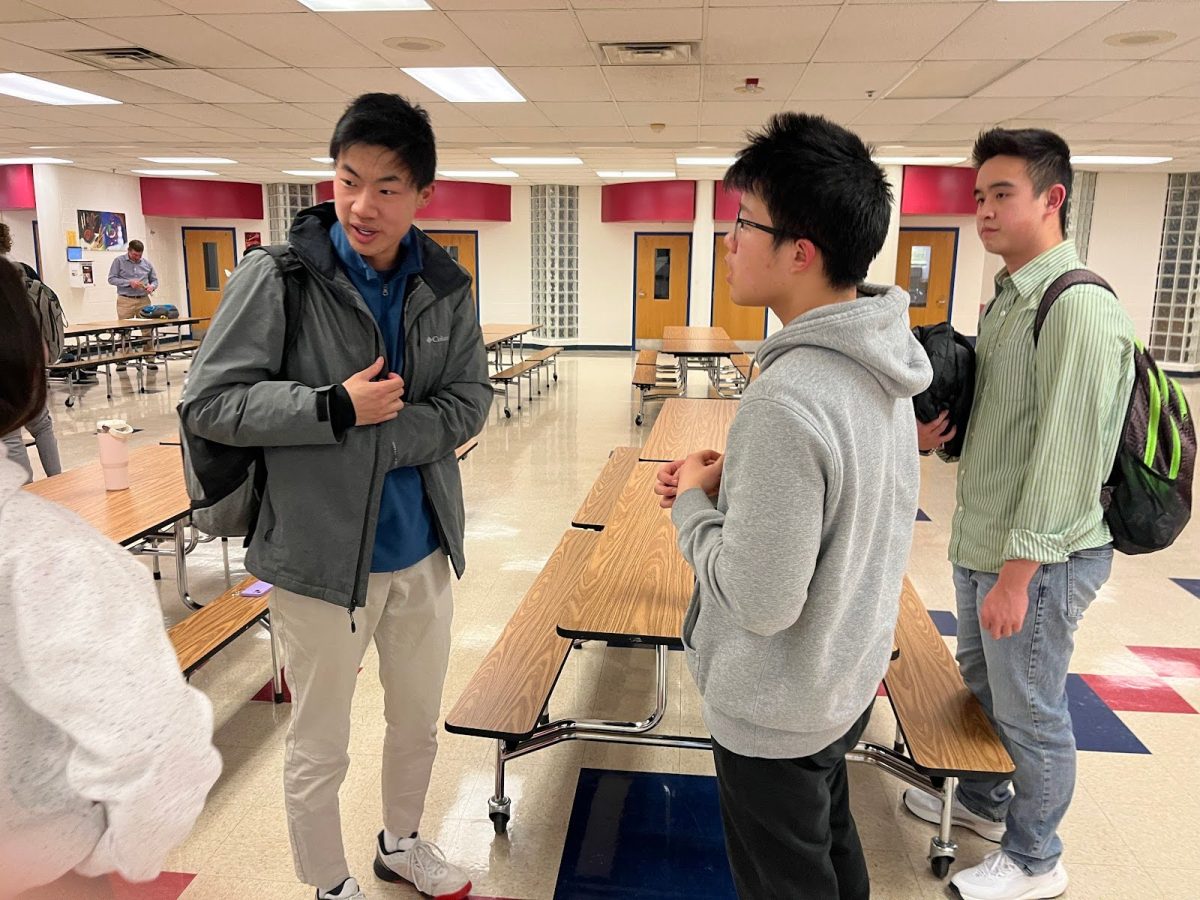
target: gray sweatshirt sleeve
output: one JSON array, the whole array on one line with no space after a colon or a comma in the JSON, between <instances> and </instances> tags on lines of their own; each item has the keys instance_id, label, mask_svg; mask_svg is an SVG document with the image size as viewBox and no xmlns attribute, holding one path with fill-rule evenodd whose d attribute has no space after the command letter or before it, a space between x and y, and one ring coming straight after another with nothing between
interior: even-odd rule
<instances>
[{"instance_id":1,"label":"gray sweatshirt sleeve","mask_svg":"<svg viewBox=\"0 0 1200 900\"><path fill-rule=\"evenodd\" d=\"M133 882L153 879L170 851L187 837L222 766L212 742L213 716L208 698L185 682L162 624L162 613L149 573L128 555L70 515L25 502L20 518L41 549L16 561L13 582L37 587L12 595L13 642L21 659L11 686L27 706L66 734L73 746L64 772L74 795L103 806L105 829L89 856L76 869L86 876L114 872ZM38 748L30 748L31 759L37 759Z\"/></svg>"},{"instance_id":2,"label":"gray sweatshirt sleeve","mask_svg":"<svg viewBox=\"0 0 1200 900\"><path fill-rule=\"evenodd\" d=\"M840 474L835 457L814 427L784 404L766 397L743 401L729 434L720 502L716 509L701 489L692 489L677 497L672 513L682 554L695 570L701 603L715 603L744 629L767 637L794 625L803 611L820 550L827 502L837 494Z\"/></svg>"},{"instance_id":3,"label":"gray sweatshirt sleeve","mask_svg":"<svg viewBox=\"0 0 1200 900\"><path fill-rule=\"evenodd\" d=\"M396 418L379 426L393 446L392 468L427 464L443 457L481 431L493 400L492 390L487 369L487 356L468 284L460 292L456 298L441 390L418 403L407 403Z\"/></svg>"},{"instance_id":4,"label":"gray sweatshirt sleeve","mask_svg":"<svg viewBox=\"0 0 1200 900\"><path fill-rule=\"evenodd\" d=\"M339 442L329 414L329 393L334 387L313 388L295 381L276 380L282 361L285 339L284 285L275 263L267 253L256 253L243 260L228 281L222 299L204 341L193 361L181 399L180 413L188 429L200 437L231 446L289 446L331 444Z\"/></svg>"}]
</instances>

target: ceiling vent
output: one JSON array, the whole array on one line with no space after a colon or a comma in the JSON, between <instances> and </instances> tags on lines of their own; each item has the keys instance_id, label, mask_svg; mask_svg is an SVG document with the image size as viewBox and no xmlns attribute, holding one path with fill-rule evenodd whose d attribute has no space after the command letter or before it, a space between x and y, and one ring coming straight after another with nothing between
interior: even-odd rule
<instances>
[{"instance_id":1,"label":"ceiling vent","mask_svg":"<svg viewBox=\"0 0 1200 900\"><path fill-rule=\"evenodd\" d=\"M696 45L688 42L636 42L605 44L601 45L607 65L680 65L693 63Z\"/></svg>"},{"instance_id":2,"label":"ceiling vent","mask_svg":"<svg viewBox=\"0 0 1200 900\"><path fill-rule=\"evenodd\" d=\"M117 71L147 69L182 69L191 67L143 47L113 47L59 51L60 55L97 67Z\"/></svg>"}]
</instances>

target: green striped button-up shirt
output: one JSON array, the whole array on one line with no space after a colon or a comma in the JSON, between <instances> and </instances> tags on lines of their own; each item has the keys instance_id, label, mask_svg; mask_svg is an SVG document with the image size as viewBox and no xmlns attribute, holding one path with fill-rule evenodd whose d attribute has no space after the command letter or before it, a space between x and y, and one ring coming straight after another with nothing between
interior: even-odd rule
<instances>
[{"instance_id":1,"label":"green striped button-up shirt","mask_svg":"<svg viewBox=\"0 0 1200 900\"><path fill-rule=\"evenodd\" d=\"M976 350L976 381L972 411L960 461L949 557L953 564L995 574L1006 560L1019 559L1048 563L1062 562L1074 551L1103 545L1111 540L1098 498L1114 459L1132 387L1134 336L1131 320L1112 293L1096 286L1082 284L1063 291L1043 325L1036 352L1033 339L1034 318L1044 292L1055 278L1082 265L1073 242L1063 241L1011 274L1003 269L996 278L996 295L980 324Z\"/></svg>"}]
</instances>

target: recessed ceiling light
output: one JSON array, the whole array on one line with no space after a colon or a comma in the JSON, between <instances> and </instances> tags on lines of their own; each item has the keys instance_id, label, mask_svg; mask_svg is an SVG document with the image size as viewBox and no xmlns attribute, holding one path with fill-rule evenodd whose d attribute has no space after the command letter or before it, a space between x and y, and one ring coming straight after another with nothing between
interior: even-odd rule
<instances>
[{"instance_id":1,"label":"recessed ceiling light","mask_svg":"<svg viewBox=\"0 0 1200 900\"><path fill-rule=\"evenodd\" d=\"M491 170L438 170L437 175L443 177L468 178L516 178L520 177L518 173L509 170L497 169Z\"/></svg>"},{"instance_id":2,"label":"recessed ceiling light","mask_svg":"<svg viewBox=\"0 0 1200 900\"><path fill-rule=\"evenodd\" d=\"M553 156L551 157L494 157L490 160L498 165L519 166L544 165L582 165L582 158L570 156Z\"/></svg>"},{"instance_id":3,"label":"recessed ceiling light","mask_svg":"<svg viewBox=\"0 0 1200 900\"><path fill-rule=\"evenodd\" d=\"M331 157L326 156L324 157L309 157L312 161L324 164L333 164L335 160Z\"/></svg>"},{"instance_id":4,"label":"recessed ceiling light","mask_svg":"<svg viewBox=\"0 0 1200 900\"><path fill-rule=\"evenodd\" d=\"M200 169L132 169L132 173L150 176L173 177L216 176L216 172Z\"/></svg>"},{"instance_id":5,"label":"recessed ceiling light","mask_svg":"<svg viewBox=\"0 0 1200 900\"><path fill-rule=\"evenodd\" d=\"M494 67L404 67L402 71L449 101L463 103L486 102L526 102L524 98L508 80Z\"/></svg>"},{"instance_id":6,"label":"recessed ceiling light","mask_svg":"<svg viewBox=\"0 0 1200 900\"><path fill-rule=\"evenodd\" d=\"M194 165L224 165L237 164L232 159L217 157L138 157L144 161L159 164Z\"/></svg>"},{"instance_id":7,"label":"recessed ceiling light","mask_svg":"<svg viewBox=\"0 0 1200 900\"><path fill-rule=\"evenodd\" d=\"M0 93L36 102L54 105L120 105L121 101L115 100L18 73L0 74Z\"/></svg>"},{"instance_id":8,"label":"recessed ceiling light","mask_svg":"<svg viewBox=\"0 0 1200 900\"><path fill-rule=\"evenodd\" d=\"M283 174L302 177L325 178L332 178L336 173L332 170L283 170Z\"/></svg>"},{"instance_id":9,"label":"recessed ceiling light","mask_svg":"<svg viewBox=\"0 0 1200 900\"><path fill-rule=\"evenodd\" d=\"M1166 156L1132 156L1110 155L1084 155L1080 156L1071 156L1071 164L1084 165L1152 165L1172 161L1174 157Z\"/></svg>"},{"instance_id":10,"label":"recessed ceiling light","mask_svg":"<svg viewBox=\"0 0 1200 900\"><path fill-rule=\"evenodd\" d=\"M915 165L952 166L964 162L966 157L960 156L877 156L871 158L879 165Z\"/></svg>"},{"instance_id":11,"label":"recessed ceiling light","mask_svg":"<svg viewBox=\"0 0 1200 900\"><path fill-rule=\"evenodd\" d=\"M596 175L601 178L617 179L622 178L674 178L677 174L672 170L655 171L643 170L623 170L621 171L597 171Z\"/></svg>"},{"instance_id":12,"label":"recessed ceiling light","mask_svg":"<svg viewBox=\"0 0 1200 900\"><path fill-rule=\"evenodd\" d=\"M385 39L382 43L389 48L409 52L426 52L443 49L445 44L434 39L417 36L402 36Z\"/></svg>"},{"instance_id":13,"label":"recessed ceiling light","mask_svg":"<svg viewBox=\"0 0 1200 900\"><path fill-rule=\"evenodd\" d=\"M341 12L368 11L372 12L391 11L430 10L430 5L424 0L300 0L301 4L316 12Z\"/></svg>"},{"instance_id":14,"label":"recessed ceiling light","mask_svg":"<svg viewBox=\"0 0 1200 900\"><path fill-rule=\"evenodd\" d=\"M737 157L731 156L713 157L706 156L702 157L676 157L676 165L707 166L723 166L727 167L736 162Z\"/></svg>"},{"instance_id":15,"label":"recessed ceiling light","mask_svg":"<svg viewBox=\"0 0 1200 900\"><path fill-rule=\"evenodd\" d=\"M0 165L23 165L46 164L59 164L68 165L73 164L72 161L64 159L51 157L15 157L13 158L0 158Z\"/></svg>"}]
</instances>

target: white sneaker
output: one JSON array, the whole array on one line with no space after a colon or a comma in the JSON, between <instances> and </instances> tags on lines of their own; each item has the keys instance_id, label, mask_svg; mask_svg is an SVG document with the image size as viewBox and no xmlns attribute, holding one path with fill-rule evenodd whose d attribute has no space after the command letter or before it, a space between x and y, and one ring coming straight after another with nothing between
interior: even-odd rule
<instances>
[{"instance_id":1,"label":"white sneaker","mask_svg":"<svg viewBox=\"0 0 1200 900\"><path fill-rule=\"evenodd\" d=\"M1006 828L1005 822L996 822L977 815L969 810L955 797L952 802L952 824L968 828L988 841L999 843L1004 835ZM904 803L908 810L921 819L934 824L940 824L942 812L942 801L924 791L916 788L908 788L903 795Z\"/></svg>"},{"instance_id":2,"label":"white sneaker","mask_svg":"<svg viewBox=\"0 0 1200 900\"><path fill-rule=\"evenodd\" d=\"M327 892L317 891L317 900L366 900L365 894L361 891L357 882L353 877L348 877L335 891Z\"/></svg>"},{"instance_id":3,"label":"white sneaker","mask_svg":"<svg viewBox=\"0 0 1200 900\"><path fill-rule=\"evenodd\" d=\"M382 880L393 883L403 880L412 883L421 893L439 900L461 900L470 894L473 885L462 870L447 861L442 851L434 844L416 837L408 848L388 853L385 848L383 831L377 839L377 853L374 865L375 875ZM402 845L409 844L411 839L402 841Z\"/></svg>"},{"instance_id":4,"label":"white sneaker","mask_svg":"<svg viewBox=\"0 0 1200 900\"><path fill-rule=\"evenodd\" d=\"M951 880L964 900L1047 900L1058 897L1065 892L1068 886L1068 876L1060 860L1051 871L1044 874L1032 876L1028 874L1005 853L999 850L988 855L980 865L958 872Z\"/></svg>"}]
</instances>

